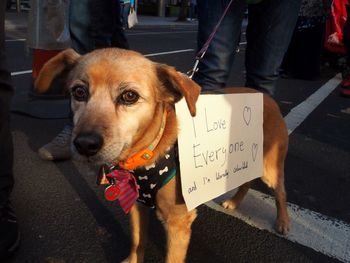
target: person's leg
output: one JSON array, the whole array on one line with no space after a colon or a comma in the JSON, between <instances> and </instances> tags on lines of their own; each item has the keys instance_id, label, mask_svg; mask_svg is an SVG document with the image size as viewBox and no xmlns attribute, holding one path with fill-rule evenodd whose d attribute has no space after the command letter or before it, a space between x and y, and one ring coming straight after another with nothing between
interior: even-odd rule
<instances>
[{"instance_id":1,"label":"person's leg","mask_svg":"<svg viewBox=\"0 0 350 263\"><path fill-rule=\"evenodd\" d=\"M190 3L189 10L189 19L192 20L194 19L194 4L192 3Z\"/></svg>"},{"instance_id":2,"label":"person's leg","mask_svg":"<svg viewBox=\"0 0 350 263\"><path fill-rule=\"evenodd\" d=\"M91 21L90 4L91 0L70 0L69 21L71 39L72 47L77 53L84 54L93 50L93 43L91 40Z\"/></svg>"},{"instance_id":3,"label":"person's leg","mask_svg":"<svg viewBox=\"0 0 350 263\"><path fill-rule=\"evenodd\" d=\"M121 24L121 17L120 4L118 0L106 0L102 1L98 0L71 0L70 5L70 30L71 34L72 48L79 53L82 54L93 51L95 49L109 47L113 46L123 48L130 48Z\"/></svg>"},{"instance_id":4,"label":"person's leg","mask_svg":"<svg viewBox=\"0 0 350 263\"><path fill-rule=\"evenodd\" d=\"M194 75L193 80L197 82L202 88L202 90L211 90L225 87L228 79L239 37L241 30L242 19L243 19L246 6L245 2L241 0L235 0L232 4L213 39L206 53L200 62L198 72ZM207 0L198 1L198 19L199 23L198 28L198 37L197 41L198 45L198 50L200 50L209 37L224 11L229 1Z\"/></svg>"},{"instance_id":5,"label":"person's leg","mask_svg":"<svg viewBox=\"0 0 350 263\"><path fill-rule=\"evenodd\" d=\"M10 195L14 185L13 168L13 149L12 136L10 128L10 109L12 93L13 93L9 70L7 70L4 42L4 25L6 2L4 1L0 3L0 258L4 257L15 250L19 243L19 234L17 221L9 201Z\"/></svg>"},{"instance_id":6,"label":"person's leg","mask_svg":"<svg viewBox=\"0 0 350 263\"><path fill-rule=\"evenodd\" d=\"M116 22L115 17L115 4L116 0L103 0L105 1L97 0L90 0L90 6L91 22L90 20L91 28L91 40L93 43L93 49L103 48L107 47L111 47L114 26Z\"/></svg>"},{"instance_id":7,"label":"person's leg","mask_svg":"<svg viewBox=\"0 0 350 263\"><path fill-rule=\"evenodd\" d=\"M123 5L122 16L123 14L122 22L123 24L122 25L124 29L127 29L128 27L128 17L130 10L130 3L124 3Z\"/></svg>"},{"instance_id":8,"label":"person's leg","mask_svg":"<svg viewBox=\"0 0 350 263\"><path fill-rule=\"evenodd\" d=\"M298 12L300 7L300 0L265 0L258 4L250 5L248 13L248 23L246 35L247 39L246 58L246 86L254 88L273 95L276 82L278 78L278 71L285 53L288 47L297 19Z\"/></svg>"},{"instance_id":9,"label":"person's leg","mask_svg":"<svg viewBox=\"0 0 350 263\"><path fill-rule=\"evenodd\" d=\"M282 77L287 78L292 77L294 68L296 64L296 59L298 46L300 45L299 41L300 41L297 27L295 27L295 28L292 35L291 40L280 67L280 74Z\"/></svg>"},{"instance_id":10,"label":"person's leg","mask_svg":"<svg viewBox=\"0 0 350 263\"><path fill-rule=\"evenodd\" d=\"M298 31L298 42L297 51L295 55L296 63L292 66L294 66L293 77L301 79L310 80L317 78L320 74L320 60L323 41L323 33L324 23L319 23L311 27L303 29Z\"/></svg>"},{"instance_id":11,"label":"person's leg","mask_svg":"<svg viewBox=\"0 0 350 263\"><path fill-rule=\"evenodd\" d=\"M4 40L4 25L5 3L1 3L0 6L0 75L0 207L3 207L8 201L10 193L13 187L14 182L13 177L12 171L13 159L13 153L12 140L9 123L10 109L10 101L13 93L11 81L10 74L7 69L5 53Z\"/></svg>"},{"instance_id":12,"label":"person's leg","mask_svg":"<svg viewBox=\"0 0 350 263\"><path fill-rule=\"evenodd\" d=\"M120 1L118 0L114 0L114 6L113 10L116 10L113 12L114 22L114 27L112 37L112 42L111 40L112 47L116 47L120 48L129 49L129 44L126 37L125 32L123 28L121 16L121 8Z\"/></svg>"},{"instance_id":13,"label":"person's leg","mask_svg":"<svg viewBox=\"0 0 350 263\"><path fill-rule=\"evenodd\" d=\"M98 0L71 0L70 5L70 27L72 46L73 49L82 55L92 51L95 49L116 46L123 48L128 48L128 44L125 35L121 28L120 21L117 23L116 15L120 18L120 13L114 14L119 11L116 8L116 0L106 0L102 1ZM71 141L71 135L73 127L72 116L72 112L70 112L69 120L68 122L53 140L41 147L38 151L39 156L45 160L53 161L71 159L71 153L70 147ZM115 33L117 36L112 37ZM116 27L119 25L118 30Z\"/></svg>"},{"instance_id":14,"label":"person's leg","mask_svg":"<svg viewBox=\"0 0 350 263\"><path fill-rule=\"evenodd\" d=\"M83 55L93 50L94 48L94 41L92 41L91 8L91 0L70 0L69 17L69 22L71 41L72 48L77 52ZM73 127L72 114L70 109L69 119L60 132L49 142L37 150L39 155L44 160L52 161L63 160L71 159L71 152L70 148L71 140L71 135Z\"/></svg>"},{"instance_id":15,"label":"person's leg","mask_svg":"<svg viewBox=\"0 0 350 263\"><path fill-rule=\"evenodd\" d=\"M7 85L3 83L2 79L4 78L0 77L0 146L1 144L0 153L0 209L9 201L9 197L13 187L14 183L12 168L13 164L13 149L12 138L10 130L10 125L9 121L10 117L10 105L12 94L12 92ZM4 72L0 64L0 74L3 75L5 71Z\"/></svg>"}]
</instances>

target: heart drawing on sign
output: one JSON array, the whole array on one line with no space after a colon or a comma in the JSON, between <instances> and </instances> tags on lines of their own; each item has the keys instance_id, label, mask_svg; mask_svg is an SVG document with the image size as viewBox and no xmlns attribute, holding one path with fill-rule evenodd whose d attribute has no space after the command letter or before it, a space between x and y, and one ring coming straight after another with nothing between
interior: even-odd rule
<instances>
[{"instance_id":1,"label":"heart drawing on sign","mask_svg":"<svg viewBox=\"0 0 350 263\"><path fill-rule=\"evenodd\" d=\"M257 154L258 148L258 144L254 143L252 145L252 157L254 162L255 162Z\"/></svg>"},{"instance_id":2,"label":"heart drawing on sign","mask_svg":"<svg viewBox=\"0 0 350 263\"><path fill-rule=\"evenodd\" d=\"M251 108L246 106L245 105L243 112L243 118L247 126L250 124L251 116Z\"/></svg>"}]
</instances>

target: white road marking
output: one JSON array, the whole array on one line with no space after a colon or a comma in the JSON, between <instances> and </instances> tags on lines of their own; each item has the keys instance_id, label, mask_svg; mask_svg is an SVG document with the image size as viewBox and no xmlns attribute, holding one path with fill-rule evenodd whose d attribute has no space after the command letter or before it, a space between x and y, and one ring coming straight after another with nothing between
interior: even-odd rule
<instances>
[{"instance_id":1,"label":"white road marking","mask_svg":"<svg viewBox=\"0 0 350 263\"><path fill-rule=\"evenodd\" d=\"M165 32L142 32L136 33L138 32L132 33L128 33L125 35L129 36L146 35L154 35L171 34L179 34L190 33L194 34L192 33L197 33L197 31L167 31Z\"/></svg>"},{"instance_id":2,"label":"white road marking","mask_svg":"<svg viewBox=\"0 0 350 263\"><path fill-rule=\"evenodd\" d=\"M195 50L193 49L184 49L182 50L177 50L165 52L154 53L143 55L146 57L152 57L164 55L174 54L179 53L192 52ZM32 73L32 70L24 70L26 71L11 72L11 76L15 76L19 75L28 74Z\"/></svg>"},{"instance_id":3,"label":"white road marking","mask_svg":"<svg viewBox=\"0 0 350 263\"><path fill-rule=\"evenodd\" d=\"M288 203L288 207L291 223L291 228L290 233L284 238L311 248L326 255L337 259L344 262L350 262L350 224L298 206L294 204ZM221 207L220 203L233 195L232 191L212 201L206 203L207 206L213 209L235 217L240 219L254 227L272 232L277 234L273 228L275 222L276 212L276 208L274 198L254 190L250 189L247 195L238 209L234 210L228 210ZM293 108L285 118L289 134L291 134L322 101L338 86L341 81L341 76L339 74L330 80L303 102Z\"/></svg>"},{"instance_id":4,"label":"white road marking","mask_svg":"<svg viewBox=\"0 0 350 263\"><path fill-rule=\"evenodd\" d=\"M291 222L290 226L291 228L289 233L285 238L289 240L311 248L318 252L345 262L350 262L350 225L346 223L300 207L289 203L288 208ZM259 229L268 231L277 234L273 228L275 222L276 212L276 208L274 198L268 195L263 194L257 191L250 189L247 195L238 209L234 210L229 210L225 209L218 203L226 199L228 195L221 197L215 201L211 201L205 204L213 209L238 218L250 225Z\"/></svg>"},{"instance_id":5,"label":"white road marking","mask_svg":"<svg viewBox=\"0 0 350 263\"><path fill-rule=\"evenodd\" d=\"M6 39L5 42L23 42L27 40L23 38L24 39Z\"/></svg>"},{"instance_id":6,"label":"white road marking","mask_svg":"<svg viewBox=\"0 0 350 263\"><path fill-rule=\"evenodd\" d=\"M288 134L291 134L306 118L332 91L340 84L341 80L341 76L342 75L338 74L331 79L314 93L303 102L297 106L292 109L284 118L286 122L288 130Z\"/></svg>"},{"instance_id":7,"label":"white road marking","mask_svg":"<svg viewBox=\"0 0 350 263\"><path fill-rule=\"evenodd\" d=\"M177 50L173 51L163 52L148 54L144 55L146 57L150 57L164 55L172 54L181 53L188 52L192 52L195 50L193 49L185 49L183 50Z\"/></svg>"},{"instance_id":8,"label":"white road marking","mask_svg":"<svg viewBox=\"0 0 350 263\"><path fill-rule=\"evenodd\" d=\"M14 76L26 74L31 74L32 72L32 70L24 70L26 71L11 72L11 76Z\"/></svg>"}]
</instances>

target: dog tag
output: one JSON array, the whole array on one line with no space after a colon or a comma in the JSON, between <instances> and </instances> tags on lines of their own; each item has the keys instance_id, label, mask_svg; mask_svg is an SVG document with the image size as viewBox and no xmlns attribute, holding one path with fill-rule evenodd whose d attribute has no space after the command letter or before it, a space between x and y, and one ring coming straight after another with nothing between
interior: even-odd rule
<instances>
[{"instance_id":1,"label":"dog tag","mask_svg":"<svg viewBox=\"0 0 350 263\"><path fill-rule=\"evenodd\" d=\"M106 174L109 173L109 170L107 166L103 165L104 166L101 166L99 171L98 174L96 182L97 185L105 185L110 184L110 182L107 177Z\"/></svg>"},{"instance_id":2,"label":"dog tag","mask_svg":"<svg viewBox=\"0 0 350 263\"><path fill-rule=\"evenodd\" d=\"M115 201L120 195L121 190L120 190L119 186L115 185L112 185L108 186L105 190L105 196L106 200L111 201Z\"/></svg>"}]
</instances>

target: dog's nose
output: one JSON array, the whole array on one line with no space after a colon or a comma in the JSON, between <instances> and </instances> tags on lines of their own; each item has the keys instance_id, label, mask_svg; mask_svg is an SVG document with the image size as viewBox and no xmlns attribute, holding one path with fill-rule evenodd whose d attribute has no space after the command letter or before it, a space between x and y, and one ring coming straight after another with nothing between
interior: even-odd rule
<instances>
[{"instance_id":1,"label":"dog's nose","mask_svg":"<svg viewBox=\"0 0 350 263\"><path fill-rule=\"evenodd\" d=\"M92 156L96 154L102 147L103 143L103 139L101 135L100 135L96 133L89 132L91 133L82 133L77 136L76 137L73 142L75 147L80 154L87 156Z\"/></svg>"}]
</instances>

